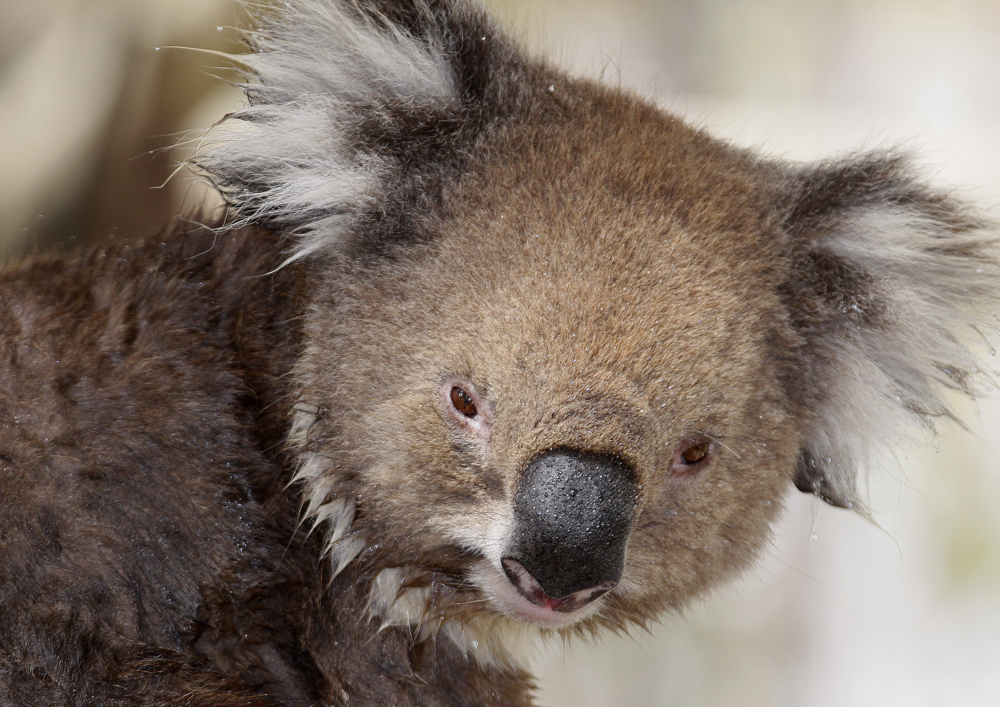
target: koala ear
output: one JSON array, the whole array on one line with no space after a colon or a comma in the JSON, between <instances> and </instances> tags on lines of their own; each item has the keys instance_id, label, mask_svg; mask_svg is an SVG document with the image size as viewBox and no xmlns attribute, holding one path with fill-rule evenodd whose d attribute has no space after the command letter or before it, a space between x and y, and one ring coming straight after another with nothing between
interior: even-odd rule
<instances>
[{"instance_id":1,"label":"koala ear","mask_svg":"<svg viewBox=\"0 0 1000 707\"><path fill-rule=\"evenodd\" d=\"M250 105L231 114L212 129L193 161L221 192L229 204L229 223L252 223L297 237L294 259L338 242L364 214L385 214L400 200L398 190L419 183L424 194L428 189L424 155L441 153L434 141L443 139L441 125L456 125L462 89L468 91L461 61L469 35L488 19L462 4L376 0L297 0L260 19L261 26L244 34L252 53L233 57L245 70L244 88Z\"/></svg>"},{"instance_id":2,"label":"koala ear","mask_svg":"<svg viewBox=\"0 0 1000 707\"><path fill-rule=\"evenodd\" d=\"M788 278L780 288L792 332L781 359L785 386L793 413L801 420L804 444L795 477L795 486L836 506L861 508L856 486L857 470L882 454L907 424L915 420L931 430L936 417L953 417L941 393L948 388L970 395L985 378L963 340L977 335L976 321L986 321L982 311L995 306L1000 277L991 225L951 198L927 187L913 177L905 159L897 154L875 153L848 160L804 169L794 176L783 226L787 237Z\"/></svg>"}]
</instances>

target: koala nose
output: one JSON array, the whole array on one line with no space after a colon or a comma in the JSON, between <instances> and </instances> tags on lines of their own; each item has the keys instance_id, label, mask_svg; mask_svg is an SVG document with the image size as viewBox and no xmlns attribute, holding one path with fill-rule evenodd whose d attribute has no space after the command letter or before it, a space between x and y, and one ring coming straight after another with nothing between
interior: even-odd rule
<instances>
[{"instance_id":1,"label":"koala nose","mask_svg":"<svg viewBox=\"0 0 1000 707\"><path fill-rule=\"evenodd\" d=\"M526 467L515 491L513 532L501 562L507 577L529 601L561 611L575 610L616 586L623 572L626 547L638 498L638 488L632 468L616 456L568 450L554 450L534 458Z\"/></svg>"}]
</instances>

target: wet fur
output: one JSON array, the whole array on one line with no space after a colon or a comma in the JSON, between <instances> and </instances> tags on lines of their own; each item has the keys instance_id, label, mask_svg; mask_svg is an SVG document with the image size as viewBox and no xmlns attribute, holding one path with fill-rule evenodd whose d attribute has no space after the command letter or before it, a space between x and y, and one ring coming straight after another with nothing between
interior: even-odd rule
<instances>
[{"instance_id":1,"label":"wet fur","mask_svg":"<svg viewBox=\"0 0 1000 707\"><path fill-rule=\"evenodd\" d=\"M963 341L996 296L997 269L990 225L958 201L924 184L900 154L866 153L819 165L785 164L722 144L634 95L573 78L527 55L475 5L457 1L397 3L300 0L284 15L265 18L246 61L249 105L218 125L197 161L231 203L228 221L204 226L181 220L150 240L32 259L8 270L0 283L0 500L0 703L43 705L529 704L531 685L510 645L554 630L526 624L502 608L496 571L520 470L545 449L569 448L616 456L635 471L640 492L620 584L564 631L624 630L690 601L753 563L792 483L837 505L861 508L855 476L906 424L928 426L949 413L941 389L973 392L978 374ZM473 383L491 406L489 436L473 439L442 412L437 389L452 379ZM675 474L670 459L691 433L707 434L718 443L712 465L690 478Z\"/></svg>"}]
</instances>

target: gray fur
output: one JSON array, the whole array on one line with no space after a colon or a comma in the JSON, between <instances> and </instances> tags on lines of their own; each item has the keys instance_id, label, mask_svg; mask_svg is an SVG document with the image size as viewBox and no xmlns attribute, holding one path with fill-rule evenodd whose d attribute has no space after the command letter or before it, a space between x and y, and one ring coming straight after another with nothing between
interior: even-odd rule
<instances>
[{"instance_id":1,"label":"gray fur","mask_svg":"<svg viewBox=\"0 0 1000 707\"><path fill-rule=\"evenodd\" d=\"M802 328L809 357L824 364L801 367L818 374L795 382L810 391L813 411L802 464L825 479L825 487L814 489L830 502L865 512L858 472L877 469L901 440L921 430L934 430L937 418L955 418L943 394L950 389L970 396L987 387L990 379L967 346L972 341L984 342L985 333L976 327L993 317L1000 274L997 264L994 226L951 197L928 189L912 177L908 159L900 155L875 153L866 157L870 178L859 180L858 193L834 212L804 219L809 254L842 265L851 273L852 287L838 292L820 273L805 271L813 290L825 286L824 316ZM845 166L833 165L830 171L837 172Z\"/></svg>"},{"instance_id":2,"label":"gray fur","mask_svg":"<svg viewBox=\"0 0 1000 707\"><path fill-rule=\"evenodd\" d=\"M318 0L298 0L283 10L280 21L265 21L265 26L247 35L253 53L238 59L247 69L246 91L250 105L233 113L214 129L194 160L227 197L239 223L261 223L293 228L298 242L292 260L337 243L357 216L386 197L382 184L393 165L375 151L362 149L353 139L366 119L391 105L396 109L444 108L455 99L455 78L436 38L416 38L369 7Z\"/></svg>"}]
</instances>

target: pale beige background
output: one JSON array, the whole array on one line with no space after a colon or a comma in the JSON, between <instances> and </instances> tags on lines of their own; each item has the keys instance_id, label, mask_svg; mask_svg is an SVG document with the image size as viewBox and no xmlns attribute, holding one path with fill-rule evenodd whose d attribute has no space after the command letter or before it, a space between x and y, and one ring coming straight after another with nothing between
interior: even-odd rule
<instances>
[{"instance_id":1,"label":"pale beige background","mask_svg":"<svg viewBox=\"0 0 1000 707\"><path fill-rule=\"evenodd\" d=\"M538 657L541 703L549 707L639 706L852 707L1000 705L1000 401L988 393L974 405L957 401L973 432L943 426L939 438L902 446L896 463L871 475L871 503L878 526L793 493L772 547L750 576L646 633L551 651ZM577 69L654 95L667 107L731 140L795 159L811 159L852 149L903 142L922 155L928 174L1000 213L1000 0L537 0L494 0L494 5L534 47ZM156 151L239 106L239 94L217 78L220 59L165 47L172 45L233 49L231 26L242 19L229 0L0 0L0 238L9 242L97 237L113 232L144 233L169 214L206 198L184 172L158 190L186 150ZM983 366L996 367L996 358L983 346Z\"/></svg>"}]
</instances>

